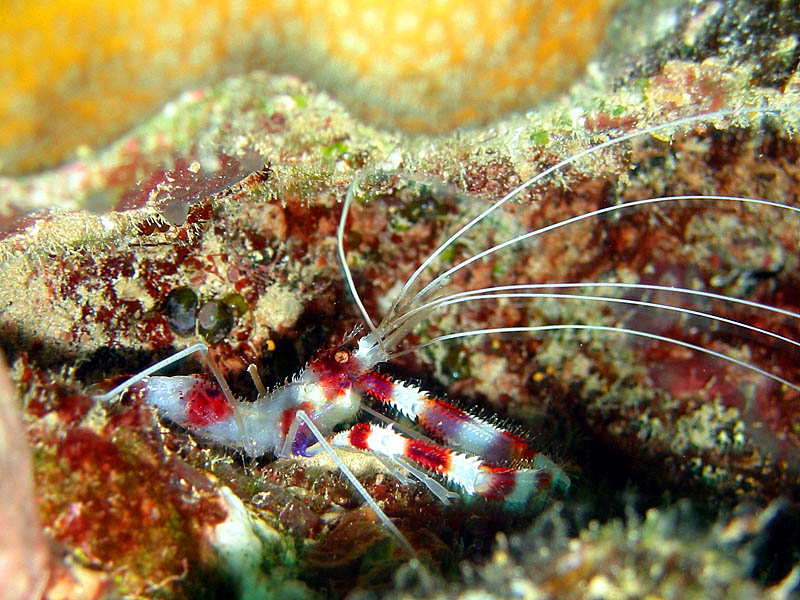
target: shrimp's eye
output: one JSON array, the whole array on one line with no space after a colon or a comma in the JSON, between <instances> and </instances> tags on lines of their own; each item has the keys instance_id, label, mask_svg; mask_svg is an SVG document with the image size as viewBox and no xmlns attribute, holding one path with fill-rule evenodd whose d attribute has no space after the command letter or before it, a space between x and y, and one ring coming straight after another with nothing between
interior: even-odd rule
<instances>
[{"instance_id":1,"label":"shrimp's eye","mask_svg":"<svg viewBox=\"0 0 800 600\"><path fill-rule=\"evenodd\" d=\"M349 361L350 355L349 351L343 350L338 350L334 356L334 360L338 363L343 364Z\"/></svg>"}]
</instances>

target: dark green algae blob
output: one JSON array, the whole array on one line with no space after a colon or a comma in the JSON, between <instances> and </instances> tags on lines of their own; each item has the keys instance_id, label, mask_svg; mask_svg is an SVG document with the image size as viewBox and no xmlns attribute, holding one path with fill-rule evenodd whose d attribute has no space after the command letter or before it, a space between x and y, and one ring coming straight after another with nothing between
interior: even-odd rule
<instances>
[{"instance_id":1,"label":"dark green algae blob","mask_svg":"<svg viewBox=\"0 0 800 600\"><path fill-rule=\"evenodd\" d=\"M197 314L197 327L198 331L209 344L213 344L222 340L232 329L234 322L234 310L226 304L217 300L211 300L203 304Z\"/></svg>"},{"instance_id":2,"label":"dark green algae blob","mask_svg":"<svg viewBox=\"0 0 800 600\"><path fill-rule=\"evenodd\" d=\"M163 311L167 322L174 332L180 335L187 335L192 333L195 328L198 298L195 292L190 287L179 287L172 290L168 295L164 303Z\"/></svg>"},{"instance_id":3,"label":"dark green algae blob","mask_svg":"<svg viewBox=\"0 0 800 600\"><path fill-rule=\"evenodd\" d=\"M223 296L222 303L229 307L237 318L241 317L249 311L249 305L242 295L234 292Z\"/></svg>"}]
</instances>

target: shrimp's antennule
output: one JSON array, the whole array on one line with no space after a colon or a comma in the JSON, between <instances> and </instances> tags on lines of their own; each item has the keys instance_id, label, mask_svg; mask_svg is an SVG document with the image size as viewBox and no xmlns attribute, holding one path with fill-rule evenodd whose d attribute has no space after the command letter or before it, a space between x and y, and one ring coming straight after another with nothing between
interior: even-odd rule
<instances>
[{"instance_id":1,"label":"shrimp's antennule","mask_svg":"<svg viewBox=\"0 0 800 600\"><path fill-rule=\"evenodd\" d=\"M675 306L633 299L558 293L529 292L538 289L589 288L600 287L657 291L719 300L785 316L800 321L800 314L755 302L703 291L674 287L608 282L566 282L560 283L524 284L501 286L465 291L440 297L394 317L389 327L384 341L388 348L395 348L406 334L423 321L427 320L434 311L452 305L468 301L495 300L503 298L548 298L626 304L694 316L738 327L798 347L800 342L771 331L711 313ZM498 333L525 333L564 330L586 330L628 334L674 344L724 360L750 370L799 391L800 386L746 361L674 338L663 336L639 329L624 327L613 327L594 325L562 324L522 327L484 328L442 335L404 350L390 352L390 358L401 356L439 342L461 338ZM630 202L597 210L564 220L521 235L467 258L434 279L440 281L471 263L490 254L565 226L590 218L632 207L681 201L730 202L746 205L757 205L800 214L800 208L759 199L722 196L671 196Z\"/></svg>"},{"instance_id":2,"label":"shrimp's antennule","mask_svg":"<svg viewBox=\"0 0 800 600\"><path fill-rule=\"evenodd\" d=\"M760 328L712 314L679 307L628 299L610 298L598 296L574 296L567 294L528 293L523 290L587 287L613 287L633 289L645 289L679 293L689 296L701 296L749 306L761 310L782 314L791 318L800 320L800 314L751 301L677 287L649 286L642 284L571 282L548 284L523 284L470 290L440 297L396 316L380 328L384 335L385 346L390 349L390 358L409 353L412 349L399 352L392 352L409 331L430 317L433 311L446 306L468 301L507 298L529 298L556 297L566 299L621 303L677 312L723 322L762 334L799 347L800 342ZM518 236L482 251L462 261L435 277L431 283L442 282L449 276L476 261L499 251L561 228L587 219L636 207L685 201L714 202L725 202L761 206L800 214L800 208L764 200L742 197L681 195L645 199L607 207L572 217ZM442 341L455 338L451 335L438 337L435 341ZM431 339L425 346L434 343Z\"/></svg>"},{"instance_id":3,"label":"shrimp's antennule","mask_svg":"<svg viewBox=\"0 0 800 600\"><path fill-rule=\"evenodd\" d=\"M607 207L572 217L518 236L489 248L466 259L438 275L409 302L409 306L414 302L423 298L432 290L442 285L451 275L476 261L486 257L494 253L557 229L585 220L598 217L607 213L617 213L629 208L682 201L717 202L729 202L745 204L766 206L800 213L800 208L765 200L732 196L698 195L678 195L643 199Z\"/></svg>"},{"instance_id":4,"label":"shrimp's antennule","mask_svg":"<svg viewBox=\"0 0 800 600\"><path fill-rule=\"evenodd\" d=\"M720 352L674 338L660 335L641 330L628 328L596 325L568 324L560 324L556 325L507 327L478 329L439 336L425 342L396 353L392 357L401 356L440 342L461 338L491 334L543 332L547 331L570 330L600 331L611 333L622 333L674 344L730 362L764 376L795 390L800 392L800 386L765 370L755 365Z\"/></svg>"},{"instance_id":5,"label":"shrimp's antennule","mask_svg":"<svg viewBox=\"0 0 800 600\"><path fill-rule=\"evenodd\" d=\"M445 284L453 274L488 256L572 224L634 208L675 203L730 203L800 213L800 208L775 202L754 198L712 195L703 196L693 195L664 196L633 201L602 208L566 219L517 236L479 252L436 275L409 299L414 283L441 253L478 223L524 190L548 175L592 153L637 137L680 126L718 118L750 114L778 114L778 110L766 108L740 108L689 117L628 133L601 143L573 155L527 180L460 228L426 258L408 279L386 315L377 328L367 321L388 359L395 358L435 343L462 337L485 335L491 333L511 333L579 329L628 334L673 343L741 366L794 389L800 389L798 385L744 360L678 339L631 327L608 327L570 324L525 327L481 328L439 336L420 344L398 351L398 347L404 338L421 323L429 319L434 311L463 302L508 299L549 298L603 302L637 306L651 310L669 311L726 324L797 347L800 342L772 331L709 312L633 299L560 293L532 292L537 290L599 287L646 290L680 294L687 298L707 298L746 306L761 311L779 313L794 320L800 320L797 313L746 300L687 288L618 283L570 282L551 284L526 284L483 288L446 295L421 303L430 295ZM356 294L350 279L351 290Z\"/></svg>"}]
</instances>

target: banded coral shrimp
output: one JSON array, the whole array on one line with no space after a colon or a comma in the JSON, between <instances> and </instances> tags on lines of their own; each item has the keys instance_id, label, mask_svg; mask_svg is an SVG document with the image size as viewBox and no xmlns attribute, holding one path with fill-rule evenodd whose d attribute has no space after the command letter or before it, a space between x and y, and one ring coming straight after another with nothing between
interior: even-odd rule
<instances>
[{"instance_id":1,"label":"banded coral shrimp","mask_svg":"<svg viewBox=\"0 0 800 600\"><path fill-rule=\"evenodd\" d=\"M778 342L790 348L798 345L792 336L728 317L724 310L716 315L706 308L689 308L649 296L675 295L709 304L730 303L736 308L781 315L780 319L798 319L796 312L771 308L765 304L701 289L633 281L561 281L554 284L523 283L483 286L430 299L445 278L464 272L466 266L475 264L489 252L474 252L414 291L412 286L428 266L474 224L482 223L496 209L487 210L436 249L411 276L381 323L375 326L361 301L344 258L344 234L348 209L355 188L351 188L339 226L338 246L348 283L370 332L346 345L318 356L281 391L267 392L254 376L260 399L253 405L237 403L221 376L219 380L228 403L222 402L220 394L197 378L181 379L150 377L166 364L163 360L100 398L107 401L134 384L138 397L157 406L166 416L221 445L240 448L253 456L270 449L279 454L312 453L314 441L322 445L333 426L354 416L360 406L350 394L356 384L371 395L413 417L421 417L425 409L437 415L431 421L450 425L437 432L458 448L485 455L486 447L476 432L481 430L506 443L505 457L491 459L499 463L516 454L536 460L525 442L446 404L427 404L426 396L416 388L373 375L370 370L376 363L459 337L543 331L600 332L607 338L622 334L641 337L656 346L646 350L672 358L662 344L734 366L740 372L777 384L790 396L798 387L788 376L773 373L745 358L737 358L730 349L707 349L701 332L700 343L685 340L673 331L673 320L655 325L657 333L642 331L644 323L632 326L574 323L535 325L509 325L436 335L436 331L455 325L441 319L416 336L428 336L400 349L399 344L439 308L489 301L544 301L545 316L567 301L642 308L649 314L676 314L686 321L702 320L767 339L767 347ZM513 496L515 478L529 477L525 484L516 486L527 494L554 481L567 480L549 460L539 456L532 468L494 465L484 471L476 460L465 460L445 449L403 440L389 428L360 425L330 438L332 445L374 451L383 447L385 457L395 462L392 468L409 470L444 501L450 493L403 459L411 459L485 495ZM771 211L798 212L779 203L747 197L682 195L647 198L598 209L512 237L500 243L507 247L565 226L637 208L675 205L686 203L745 206L752 212ZM496 206L502 206L540 178L585 156L644 134L636 131L589 149L548 170L502 198ZM762 273L749 282L721 276L722 286L758 287L758 278L769 279L777 267L762 260ZM725 116L721 113L693 118L646 130L646 134ZM326 392L332 390L337 410L314 413L313 402L331 402ZM700 389L724 387L713 375L703 379ZM378 506L372 505L387 527L407 544ZM258 441L252 431L257 420L267 426ZM465 440L458 439L458 423L474 433ZM170 363L202 348L192 347L166 360ZM558 291L566 288L592 290L588 296ZM657 217L667 224L675 215L660 210ZM611 289L617 296L596 294L597 287ZM311 416L292 409L302 406L301 393ZM622 292L643 292L646 297L624 296ZM618 317L611 312L598 315L612 320ZM317 436L312 427L321 424L324 430ZM507 271L517 268L512 262L502 266ZM591 345L591 338L579 338L585 345ZM473 267L473 276L486 276ZM466 309L459 311L457 319L465 316ZM491 275L499 271L494 264Z\"/></svg>"}]
</instances>

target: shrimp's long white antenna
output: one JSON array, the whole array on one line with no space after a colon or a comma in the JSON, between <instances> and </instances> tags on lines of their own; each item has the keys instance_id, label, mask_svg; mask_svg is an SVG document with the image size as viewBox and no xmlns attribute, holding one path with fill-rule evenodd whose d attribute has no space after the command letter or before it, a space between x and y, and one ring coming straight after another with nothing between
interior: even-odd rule
<instances>
[{"instance_id":1,"label":"shrimp's long white antenna","mask_svg":"<svg viewBox=\"0 0 800 600\"><path fill-rule=\"evenodd\" d=\"M752 112L757 112L763 114L780 112L776 109L756 107L749 107L737 109L723 110L679 119L622 135L583 150L563 160L532 177L508 193L463 226L438 247L414 272L404 285L401 291L384 320L390 320L415 281L442 252L480 221L526 189L547 176L579 160L585 156L595 153L605 148L642 136L687 124ZM420 295L419 292L408 304L412 304ZM429 289L430 283L425 289Z\"/></svg>"},{"instance_id":2,"label":"shrimp's long white antenna","mask_svg":"<svg viewBox=\"0 0 800 600\"><path fill-rule=\"evenodd\" d=\"M400 542L404 549L413 557L417 556L415 551L411 545L405 537L383 511L369 493L358 480L352 472L333 449L313 422L303 410L299 410L296 414L296 418L307 426L325 452L331 457L348 480L362 497L367 504L386 527Z\"/></svg>"},{"instance_id":3,"label":"shrimp's long white antenna","mask_svg":"<svg viewBox=\"0 0 800 600\"><path fill-rule=\"evenodd\" d=\"M713 314L682 307L634 299L602 296L554 293L506 292L479 293L493 290L492 287L485 290L477 290L472 292L459 294L438 299L415 310L427 316L432 310L459 303L480 300L494 300L503 298L516 299L550 299L613 303L650 308L700 317L742 328L800 347L800 342L773 332L738 321ZM386 344L392 346L394 335L387 337ZM402 329L399 333L404 336L406 330ZM800 319L800 315L790 312L794 316ZM403 316L411 316L410 312ZM547 287L545 283L540 287ZM536 287L535 283L530 287ZM613 287L612 283L607 287Z\"/></svg>"},{"instance_id":4,"label":"shrimp's long white antenna","mask_svg":"<svg viewBox=\"0 0 800 600\"><path fill-rule=\"evenodd\" d=\"M593 325L565 324L556 325L507 327L479 329L439 336L427 341L391 355L392 358L411 353L436 343L459 338L498 333L525 333L564 330L579 330L598 331L627 334L677 345L727 361L771 379L799 392L800 386L747 362L707 348L676 339L644 331L620 327Z\"/></svg>"},{"instance_id":5,"label":"shrimp's long white antenna","mask_svg":"<svg viewBox=\"0 0 800 600\"><path fill-rule=\"evenodd\" d=\"M631 289L636 290L673 293L682 295L703 297L735 304L739 304L800 320L800 314L792 311L745 299L700 290L651 284L611 282L564 282L550 283L516 284L489 287L459 292L449 295L437 298L403 315L404 318L420 311L434 309L441 303L479 294L523 290L548 289L603 288ZM399 319L397 323L403 323Z\"/></svg>"},{"instance_id":6,"label":"shrimp's long white antenna","mask_svg":"<svg viewBox=\"0 0 800 600\"><path fill-rule=\"evenodd\" d=\"M518 236L480 252L464 260L437 276L413 297L407 304L411 305L430 291L451 275L472 263L505 248L529 239L568 225L604 214L637 206L666 203L689 200L707 202L733 202L767 206L800 213L800 208L765 200L732 196L721 196L677 195L643 199L602 208L566 219Z\"/></svg>"},{"instance_id":7,"label":"shrimp's long white antenna","mask_svg":"<svg viewBox=\"0 0 800 600\"><path fill-rule=\"evenodd\" d=\"M349 266L346 259L344 247L344 232L349 209L359 177L355 177L348 188L344 202L337 230L337 250L341 266L343 270L348 287L360 312L369 328L376 338L379 338L376 328L365 307L362 302L355 286Z\"/></svg>"}]
</instances>

